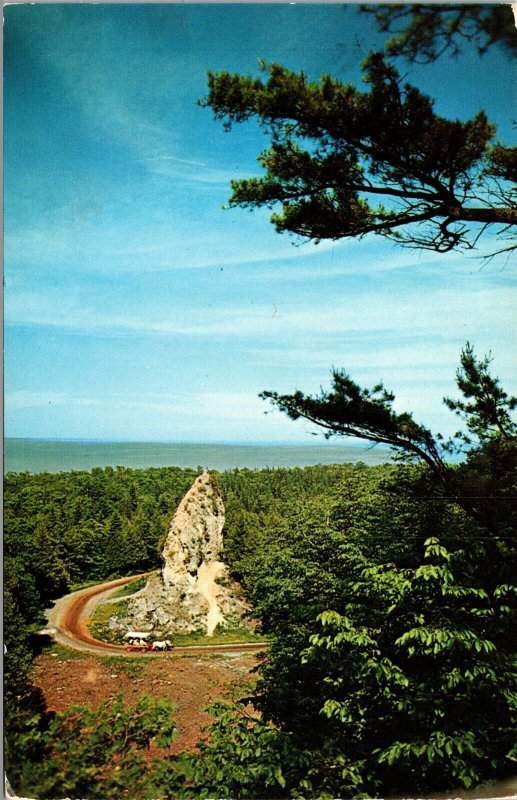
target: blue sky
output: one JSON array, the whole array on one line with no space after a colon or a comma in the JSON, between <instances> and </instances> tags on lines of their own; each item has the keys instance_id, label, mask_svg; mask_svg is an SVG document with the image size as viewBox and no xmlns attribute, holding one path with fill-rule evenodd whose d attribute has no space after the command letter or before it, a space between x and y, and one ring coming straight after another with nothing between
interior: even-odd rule
<instances>
[{"instance_id":1,"label":"blue sky","mask_svg":"<svg viewBox=\"0 0 517 800\"><path fill-rule=\"evenodd\" d=\"M446 433L458 427L440 399L454 392L454 375L462 345L470 339L479 354L492 350L495 370L509 390L517 390L512 335L514 269L504 259L483 263L471 257L404 250L377 238L315 245L276 235L264 211L224 210L230 178L261 174L255 157L267 142L255 125L238 126L229 134L195 101L205 94L207 69L257 73L259 58L303 70L316 79L324 71L359 83L359 63L368 51L383 44L370 17L343 5L55 5L10 5L5 8L5 429L7 436L157 441L313 442L307 426L271 412L257 396L262 389L318 391L333 366L346 368L357 381L370 385L380 379L396 393L398 410L413 410L416 419ZM500 139L510 143L516 74L505 56L493 50L482 59L471 53L427 67L400 66L409 80L435 98L438 113L464 119L483 108L497 124Z\"/></svg>"}]
</instances>

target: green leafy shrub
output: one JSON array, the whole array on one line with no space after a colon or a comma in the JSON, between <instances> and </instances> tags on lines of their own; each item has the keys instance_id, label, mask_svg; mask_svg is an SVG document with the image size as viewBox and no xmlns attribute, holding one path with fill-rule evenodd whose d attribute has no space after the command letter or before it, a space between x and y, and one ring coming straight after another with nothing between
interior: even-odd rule
<instances>
[{"instance_id":1,"label":"green leafy shrub","mask_svg":"<svg viewBox=\"0 0 517 800\"><path fill-rule=\"evenodd\" d=\"M315 661L325 666L326 699L322 711L329 723L326 735L332 739L344 783L338 786L340 795L353 791L416 791L440 786L471 785L504 772L510 766L515 706L515 677L508 633L511 629L510 586L502 584L491 591L475 586L468 576L473 554L462 549L450 554L435 538L427 539L424 562L418 567L404 570L389 564L366 567L355 587L345 615L330 611L320 614L321 633L313 635L303 658L308 663Z\"/></svg>"},{"instance_id":2,"label":"green leafy shrub","mask_svg":"<svg viewBox=\"0 0 517 800\"><path fill-rule=\"evenodd\" d=\"M157 796L185 800L193 798L226 797L236 800L244 798L282 797L289 778L290 765L294 757L297 762L303 762L305 757L293 752L288 736L283 736L272 724L264 722L254 715L250 714L242 704L232 706L219 703L208 709L214 715L214 721L209 730L210 737L209 742L201 741L195 754L184 753L169 761L162 762L157 771Z\"/></svg>"},{"instance_id":3,"label":"green leafy shrub","mask_svg":"<svg viewBox=\"0 0 517 800\"><path fill-rule=\"evenodd\" d=\"M166 748L177 735L171 702L144 694L132 707L125 707L121 695L106 701L95 711L85 706L74 706L65 712L48 717L46 728L42 731L33 723L30 740L40 742L45 751L45 757L25 772L18 790L32 796L51 797L66 796L74 798L138 798L146 796L152 775L146 764L144 753L153 741L161 748Z\"/></svg>"}]
</instances>

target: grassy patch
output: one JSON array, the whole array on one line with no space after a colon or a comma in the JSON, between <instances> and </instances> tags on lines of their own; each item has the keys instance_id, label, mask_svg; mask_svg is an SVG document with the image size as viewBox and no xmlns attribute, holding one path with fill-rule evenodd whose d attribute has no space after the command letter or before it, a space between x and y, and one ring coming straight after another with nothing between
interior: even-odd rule
<instances>
[{"instance_id":1,"label":"grassy patch","mask_svg":"<svg viewBox=\"0 0 517 800\"><path fill-rule=\"evenodd\" d=\"M86 652L82 652L56 642L53 642L51 646L43 650L43 654L51 656L57 660L64 661L89 658L90 654Z\"/></svg>"},{"instance_id":2,"label":"grassy patch","mask_svg":"<svg viewBox=\"0 0 517 800\"><path fill-rule=\"evenodd\" d=\"M102 578L70 584L69 591L73 592L114 580L125 576L115 575L111 574ZM124 596L133 593L143 586L149 577L148 575L141 578L138 578L121 587L111 596ZM128 587L133 587L137 587L127 591ZM141 582L139 586L135 586L140 583Z\"/></svg>"},{"instance_id":3,"label":"grassy patch","mask_svg":"<svg viewBox=\"0 0 517 800\"><path fill-rule=\"evenodd\" d=\"M236 644L267 642L269 641L266 636L253 633L243 626L237 626L226 629L222 629L217 628L212 636L207 636L205 631L200 630L188 633L175 633L171 638L174 646L205 645Z\"/></svg>"},{"instance_id":4,"label":"grassy patch","mask_svg":"<svg viewBox=\"0 0 517 800\"><path fill-rule=\"evenodd\" d=\"M146 585L147 581L147 576L143 576L120 587L111 595L112 598L119 597L125 597L133 594L141 589Z\"/></svg>"},{"instance_id":5,"label":"grassy patch","mask_svg":"<svg viewBox=\"0 0 517 800\"><path fill-rule=\"evenodd\" d=\"M92 587L101 583L109 579L101 579L97 578L97 579L75 583L71 583L68 590L72 593L73 592Z\"/></svg>"},{"instance_id":6,"label":"grassy patch","mask_svg":"<svg viewBox=\"0 0 517 800\"><path fill-rule=\"evenodd\" d=\"M124 633L121 631L115 631L109 628L109 621L111 617L124 617L127 615L128 603L128 599L123 599L114 603L112 602L100 604L89 619L87 624L90 631L94 637L110 643L119 644L124 644Z\"/></svg>"},{"instance_id":7,"label":"grassy patch","mask_svg":"<svg viewBox=\"0 0 517 800\"><path fill-rule=\"evenodd\" d=\"M112 656L103 656L99 658L101 664L112 671L123 672L130 678L137 678L141 677L144 670L144 664L141 660L129 659L124 657Z\"/></svg>"}]
</instances>

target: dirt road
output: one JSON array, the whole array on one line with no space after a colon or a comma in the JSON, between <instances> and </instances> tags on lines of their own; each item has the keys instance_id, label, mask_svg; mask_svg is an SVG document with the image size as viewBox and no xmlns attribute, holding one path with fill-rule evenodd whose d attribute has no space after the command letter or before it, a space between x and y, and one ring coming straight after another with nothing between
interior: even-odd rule
<instances>
[{"instance_id":1,"label":"dirt road","mask_svg":"<svg viewBox=\"0 0 517 800\"><path fill-rule=\"evenodd\" d=\"M60 643L80 651L101 655L124 655L128 657L142 657L142 653L127 652L123 646L107 643L92 637L87 628L87 621L99 604L106 601L117 588L150 573L144 573L107 582L74 592L59 599L47 613L48 624L42 633L47 633ZM222 653L231 652L235 653L256 652L263 650L268 646L264 643L249 643L244 644L179 646L169 653L152 652L146 653L145 657L181 656L185 654Z\"/></svg>"}]
</instances>

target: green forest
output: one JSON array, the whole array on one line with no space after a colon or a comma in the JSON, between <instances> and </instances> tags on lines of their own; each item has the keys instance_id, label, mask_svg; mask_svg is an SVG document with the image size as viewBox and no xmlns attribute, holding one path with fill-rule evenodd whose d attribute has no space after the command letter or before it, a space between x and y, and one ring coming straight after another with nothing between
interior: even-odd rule
<instances>
[{"instance_id":1,"label":"green forest","mask_svg":"<svg viewBox=\"0 0 517 800\"><path fill-rule=\"evenodd\" d=\"M284 798L368 797L470 785L513 773L516 754L513 746L515 698L514 648L515 500L516 436L510 413L515 405L489 373L489 359L478 360L468 346L463 353L457 383L465 400L445 401L465 421L467 450L460 464L405 459L374 467L347 464L288 469L244 470L215 474L226 507L224 558L245 590L262 632L272 639L251 697L241 704L214 706L210 739L199 744L198 752L163 758L144 768L141 754L155 736L165 747L176 733L172 709L160 698L142 695L137 708L125 708L122 702L49 714L38 690L31 683L31 663L42 642L35 634L44 622L43 610L51 600L80 585L160 567L160 552L172 513L200 470L161 468L138 470L120 467L54 474L8 474L5 479L5 686L7 774L16 790L35 797L185 797ZM363 394L362 421L374 412L384 425L403 426L416 437L424 435L409 415L388 414L391 398ZM342 419L348 413L353 382L339 386ZM336 412L336 394L317 400L320 415L326 403ZM311 399L296 395L299 410Z\"/></svg>"}]
</instances>

